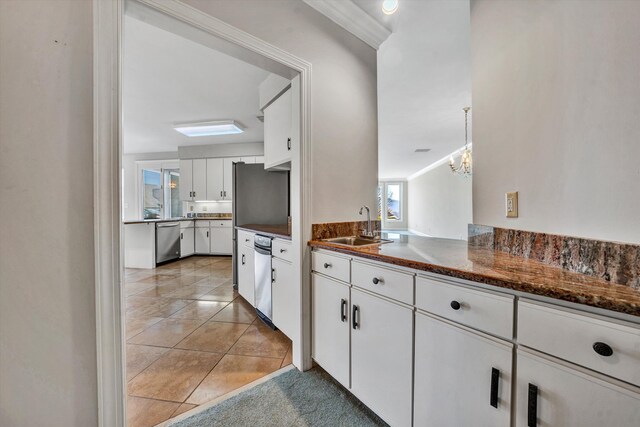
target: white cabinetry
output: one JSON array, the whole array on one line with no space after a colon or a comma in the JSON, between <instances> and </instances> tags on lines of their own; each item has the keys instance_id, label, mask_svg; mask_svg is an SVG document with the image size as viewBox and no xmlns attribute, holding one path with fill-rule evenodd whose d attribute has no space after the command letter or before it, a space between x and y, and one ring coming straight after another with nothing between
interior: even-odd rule
<instances>
[{"instance_id":1,"label":"white cabinetry","mask_svg":"<svg viewBox=\"0 0 640 427\"><path fill-rule=\"evenodd\" d=\"M254 258L254 247L238 243L237 261L238 283L238 292L243 298L253 306L255 306L255 281Z\"/></svg>"},{"instance_id":2,"label":"white cabinetry","mask_svg":"<svg viewBox=\"0 0 640 427\"><path fill-rule=\"evenodd\" d=\"M297 294L296 287L300 286L294 275L292 263L281 257L279 252L274 251L272 261L272 322L286 335L292 339L296 336L297 325L298 323L296 305L292 299ZM290 251L291 243L280 239L275 239L273 248L288 248L284 251Z\"/></svg>"},{"instance_id":3,"label":"white cabinetry","mask_svg":"<svg viewBox=\"0 0 640 427\"><path fill-rule=\"evenodd\" d=\"M411 309L361 291L352 287L351 292L351 373L352 379L351 390L361 401L371 408L383 419L392 426L411 426L412 390L413 330L413 313Z\"/></svg>"},{"instance_id":4,"label":"white cabinetry","mask_svg":"<svg viewBox=\"0 0 640 427\"><path fill-rule=\"evenodd\" d=\"M216 221L210 221L210 253L218 255L231 255L232 253L233 240L232 233L231 220L218 220Z\"/></svg>"},{"instance_id":5,"label":"white cabinetry","mask_svg":"<svg viewBox=\"0 0 640 427\"><path fill-rule=\"evenodd\" d=\"M195 234L195 253L200 254L208 254L210 251L210 244L209 221L196 221Z\"/></svg>"},{"instance_id":6,"label":"white cabinetry","mask_svg":"<svg viewBox=\"0 0 640 427\"><path fill-rule=\"evenodd\" d=\"M186 201L204 200L207 196L207 159L201 159L185 160L183 159L179 161L180 167L180 194L181 200Z\"/></svg>"},{"instance_id":7,"label":"white cabinetry","mask_svg":"<svg viewBox=\"0 0 640 427\"><path fill-rule=\"evenodd\" d=\"M193 160L180 160L179 163L180 174L179 189L180 199L183 201L193 201Z\"/></svg>"},{"instance_id":8,"label":"white cabinetry","mask_svg":"<svg viewBox=\"0 0 640 427\"><path fill-rule=\"evenodd\" d=\"M569 426L595 427L604 426L640 426L640 393L636 388L548 357L519 350L517 357L517 392L516 427Z\"/></svg>"},{"instance_id":9,"label":"white cabinetry","mask_svg":"<svg viewBox=\"0 0 640 427\"><path fill-rule=\"evenodd\" d=\"M329 374L347 388L350 388L350 310L350 293L349 286L320 275L313 273L312 278L312 328L313 332L312 341L312 357Z\"/></svg>"},{"instance_id":10,"label":"white cabinetry","mask_svg":"<svg viewBox=\"0 0 640 427\"><path fill-rule=\"evenodd\" d=\"M223 186L224 184L223 193L223 200L233 200L233 187L232 183L233 167L233 163L240 161L240 158L233 157L235 158L223 158Z\"/></svg>"},{"instance_id":11,"label":"white cabinetry","mask_svg":"<svg viewBox=\"0 0 640 427\"><path fill-rule=\"evenodd\" d=\"M188 222L181 222L180 229L180 257L182 258L187 257L194 254L195 250L195 229L193 220Z\"/></svg>"},{"instance_id":12,"label":"white cabinetry","mask_svg":"<svg viewBox=\"0 0 640 427\"><path fill-rule=\"evenodd\" d=\"M420 313L416 313L415 322L414 425L419 426L433 425L438 426L450 425L455 426L477 425L482 426L510 426L511 394L513 344L465 329Z\"/></svg>"},{"instance_id":13,"label":"white cabinetry","mask_svg":"<svg viewBox=\"0 0 640 427\"><path fill-rule=\"evenodd\" d=\"M224 191L224 173L223 158L211 158L206 160L207 162L207 196L206 200L214 201L223 199Z\"/></svg>"},{"instance_id":14,"label":"white cabinetry","mask_svg":"<svg viewBox=\"0 0 640 427\"><path fill-rule=\"evenodd\" d=\"M264 158L265 168L267 169L280 167L291 161L292 125L292 98L291 94L292 90L288 89L264 109Z\"/></svg>"}]
</instances>

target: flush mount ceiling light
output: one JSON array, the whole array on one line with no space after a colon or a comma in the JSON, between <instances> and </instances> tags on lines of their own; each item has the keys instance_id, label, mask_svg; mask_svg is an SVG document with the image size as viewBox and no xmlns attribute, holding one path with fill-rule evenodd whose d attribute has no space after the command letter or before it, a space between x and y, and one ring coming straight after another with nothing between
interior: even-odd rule
<instances>
[{"instance_id":1,"label":"flush mount ceiling light","mask_svg":"<svg viewBox=\"0 0 640 427\"><path fill-rule=\"evenodd\" d=\"M191 123L183 123L174 125L175 130L189 137L211 136L224 135L238 134L243 132L243 128L238 123L233 120L225 120L221 121L215 121Z\"/></svg>"},{"instance_id":2,"label":"flush mount ceiling light","mask_svg":"<svg viewBox=\"0 0 640 427\"><path fill-rule=\"evenodd\" d=\"M468 112L472 107L464 107L463 110L465 114L465 144L464 149L462 152L461 160L460 164L456 167L454 163L453 155L451 156L449 161L449 165L453 173L459 174L467 177L472 175L472 156L471 151L468 146L468 131L467 133L468 122L467 120Z\"/></svg>"},{"instance_id":3,"label":"flush mount ceiling light","mask_svg":"<svg viewBox=\"0 0 640 427\"><path fill-rule=\"evenodd\" d=\"M384 14L389 15L390 15L396 12L398 8L398 0L383 0L382 5L382 10Z\"/></svg>"}]
</instances>

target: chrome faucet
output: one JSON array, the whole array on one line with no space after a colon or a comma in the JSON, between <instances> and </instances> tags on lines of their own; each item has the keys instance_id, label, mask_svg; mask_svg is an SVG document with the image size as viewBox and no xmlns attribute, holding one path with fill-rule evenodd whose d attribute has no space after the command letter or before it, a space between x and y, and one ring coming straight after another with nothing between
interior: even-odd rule
<instances>
[{"instance_id":1,"label":"chrome faucet","mask_svg":"<svg viewBox=\"0 0 640 427\"><path fill-rule=\"evenodd\" d=\"M363 234L364 236L369 237L373 237L374 235L372 228L370 209L369 207L365 205L360 208L359 213L361 216L363 213L363 209L366 209L367 213L367 229Z\"/></svg>"}]
</instances>

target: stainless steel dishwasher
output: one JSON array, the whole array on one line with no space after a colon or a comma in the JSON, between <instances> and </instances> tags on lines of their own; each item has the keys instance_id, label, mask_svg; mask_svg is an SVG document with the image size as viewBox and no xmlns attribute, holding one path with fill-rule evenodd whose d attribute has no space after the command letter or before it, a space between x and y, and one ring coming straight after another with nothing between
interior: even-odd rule
<instances>
[{"instance_id":1,"label":"stainless steel dishwasher","mask_svg":"<svg viewBox=\"0 0 640 427\"><path fill-rule=\"evenodd\" d=\"M272 261L271 257L272 251L272 238L260 235L255 235L254 241L255 259L254 257L255 279L255 295L256 311L261 320L273 329L274 327L271 320L272 316Z\"/></svg>"},{"instance_id":2,"label":"stainless steel dishwasher","mask_svg":"<svg viewBox=\"0 0 640 427\"><path fill-rule=\"evenodd\" d=\"M156 264L158 264L180 258L180 231L179 222L158 222L156 225Z\"/></svg>"}]
</instances>

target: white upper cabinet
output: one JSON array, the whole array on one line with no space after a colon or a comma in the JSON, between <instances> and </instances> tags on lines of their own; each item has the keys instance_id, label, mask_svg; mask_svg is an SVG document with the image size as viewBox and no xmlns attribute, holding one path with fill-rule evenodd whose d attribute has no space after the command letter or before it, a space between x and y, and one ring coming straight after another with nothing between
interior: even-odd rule
<instances>
[{"instance_id":1,"label":"white upper cabinet","mask_svg":"<svg viewBox=\"0 0 640 427\"><path fill-rule=\"evenodd\" d=\"M223 182L224 186L223 191L223 200L233 200L233 186L232 182L233 170L233 163L241 161L239 157L232 158L223 158Z\"/></svg>"},{"instance_id":2,"label":"white upper cabinet","mask_svg":"<svg viewBox=\"0 0 640 427\"><path fill-rule=\"evenodd\" d=\"M193 196L194 200L205 200L207 193L207 168L206 159L193 159L193 182L192 186L193 192Z\"/></svg>"},{"instance_id":3,"label":"white upper cabinet","mask_svg":"<svg viewBox=\"0 0 640 427\"><path fill-rule=\"evenodd\" d=\"M252 164L256 163L256 157L241 157L239 161L249 164Z\"/></svg>"},{"instance_id":4,"label":"white upper cabinet","mask_svg":"<svg viewBox=\"0 0 640 427\"><path fill-rule=\"evenodd\" d=\"M193 160L179 160L180 176L180 182L179 187L180 199L183 201L193 201L193 180L192 176L193 164Z\"/></svg>"},{"instance_id":5,"label":"white upper cabinet","mask_svg":"<svg viewBox=\"0 0 640 427\"><path fill-rule=\"evenodd\" d=\"M207 165L207 196L206 200L213 200L211 201L223 200L224 184L224 165L223 167L224 159L220 158L212 158L206 159Z\"/></svg>"},{"instance_id":6,"label":"white upper cabinet","mask_svg":"<svg viewBox=\"0 0 640 427\"><path fill-rule=\"evenodd\" d=\"M292 127L292 98L291 94L292 90L288 89L264 109L264 163L266 169L282 167L285 164L291 161Z\"/></svg>"}]
</instances>

